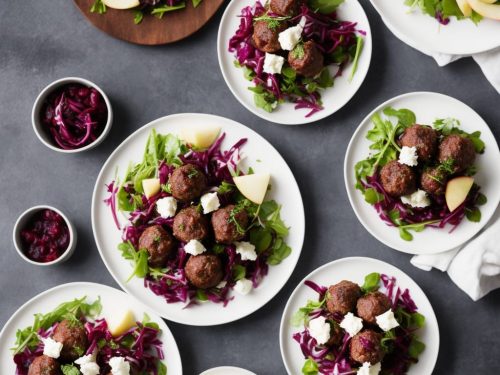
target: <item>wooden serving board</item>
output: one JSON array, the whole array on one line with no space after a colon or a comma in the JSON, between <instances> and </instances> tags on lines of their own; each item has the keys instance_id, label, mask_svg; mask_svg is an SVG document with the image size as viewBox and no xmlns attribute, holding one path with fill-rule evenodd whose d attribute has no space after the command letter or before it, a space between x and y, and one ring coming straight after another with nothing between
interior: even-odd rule
<instances>
[{"instance_id":1,"label":"wooden serving board","mask_svg":"<svg viewBox=\"0 0 500 375\"><path fill-rule=\"evenodd\" d=\"M145 13L143 21L139 25L134 24L134 14L132 10L116 10L108 7L106 14L91 13L90 8L95 0L73 0L84 15L91 23L102 31L116 38L124 40L132 43L146 45L157 45L171 43L175 42L190 36L206 24L224 2L224 0L203 0L201 4L194 9L191 0L186 0L186 8L175 11L165 13L161 20L156 17Z\"/></svg>"}]
</instances>

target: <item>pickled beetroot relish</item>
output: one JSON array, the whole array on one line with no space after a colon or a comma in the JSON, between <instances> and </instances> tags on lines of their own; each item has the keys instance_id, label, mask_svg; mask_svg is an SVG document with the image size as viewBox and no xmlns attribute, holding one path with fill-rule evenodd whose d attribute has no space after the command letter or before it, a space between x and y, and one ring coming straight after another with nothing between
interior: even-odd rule
<instances>
[{"instance_id":1,"label":"pickled beetroot relish","mask_svg":"<svg viewBox=\"0 0 500 375\"><path fill-rule=\"evenodd\" d=\"M21 232L21 238L24 254L30 259L37 262L44 263L54 261L62 255L68 247L70 239L69 229L63 217L56 212L48 209L46 209L36 213Z\"/></svg>"},{"instance_id":2,"label":"pickled beetroot relish","mask_svg":"<svg viewBox=\"0 0 500 375\"><path fill-rule=\"evenodd\" d=\"M94 88L72 83L62 86L49 95L42 108L41 115L41 119L42 123L50 134L58 147L69 150L81 148L92 143L102 134L108 118L108 109L102 95Z\"/></svg>"}]
</instances>

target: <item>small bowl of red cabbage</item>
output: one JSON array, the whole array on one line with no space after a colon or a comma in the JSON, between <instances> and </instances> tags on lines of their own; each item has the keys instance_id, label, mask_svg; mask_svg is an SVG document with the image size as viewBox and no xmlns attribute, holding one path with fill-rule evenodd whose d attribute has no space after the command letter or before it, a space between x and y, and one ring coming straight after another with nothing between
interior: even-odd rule
<instances>
[{"instance_id":1,"label":"small bowl of red cabbage","mask_svg":"<svg viewBox=\"0 0 500 375\"><path fill-rule=\"evenodd\" d=\"M102 142L109 132L111 128L113 117L110 101L102 89L92 82L82 78L70 77L54 81L43 89L35 101L32 112L32 125L37 136L44 145L55 151L66 153L75 153L85 151L95 147Z\"/></svg>"},{"instance_id":2,"label":"small bowl of red cabbage","mask_svg":"<svg viewBox=\"0 0 500 375\"><path fill-rule=\"evenodd\" d=\"M13 240L16 250L23 259L29 263L40 266L48 266L61 263L70 258L76 246L76 231L74 227L67 217L59 210L53 207L44 205L40 205L31 208L22 213L14 225L13 236Z\"/></svg>"}]
</instances>

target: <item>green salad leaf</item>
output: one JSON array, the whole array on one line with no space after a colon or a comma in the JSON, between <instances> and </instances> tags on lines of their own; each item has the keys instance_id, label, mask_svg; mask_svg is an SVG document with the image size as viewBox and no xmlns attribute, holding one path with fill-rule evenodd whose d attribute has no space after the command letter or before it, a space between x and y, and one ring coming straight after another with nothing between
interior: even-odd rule
<instances>
[{"instance_id":1,"label":"green salad leaf","mask_svg":"<svg viewBox=\"0 0 500 375\"><path fill-rule=\"evenodd\" d=\"M353 61L353 63L351 71L349 78L349 82L351 82L354 77L358 67L359 58L363 49L364 39L363 37L358 35L357 37L356 35L356 46L355 53Z\"/></svg>"},{"instance_id":2,"label":"green salad leaf","mask_svg":"<svg viewBox=\"0 0 500 375\"><path fill-rule=\"evenodd\" d=\"M94 2L91 7L90 10L90 12L95 13L102 14L106 13L107 9L105 4L104 4L103 0L94 0Z\"/></svg>"},{"instance_id":3,"label":"green salad leaf","mask_svg":"<svg viewBox=\"0 0 500 375\"><path fill-rule=\"evenodd\" d=\"M411 9L418 8L425 14L435 18L439 17L444 20L454 17L458 20L462 20L468 18L477 25L482 20L482 16L473 10L471 16L469 17L464 16L464 15L458 6L457 0L405 0L405 4L411 8Z\"/></svg>"},{"instance_id":4,"label":"green salad leaf","mask_svg":"<svg viewBox=\"0 0 500 375\"><path fill-rule=\"evenodd\" d=\"M80 375L80 373L79 368L72 364L64 364L66 365L61 365L61 370L63 374L64 375Z\"/></svg>"},{"instance_id":5,"label":"green salad leaf","mask_svg":"<svg viewBox=\"0 0 500 375\"><path fill-rule=\"evenodd\" d=\"M325 299L318 301L308 300L307 304L295 312L291 319L291 325L297 327L303 324L307 323L309 314L313 311L321 308L325 303Z\"/></svg>"},{"instance_id":6,"label":"green salad leaf","mask_svg":"<svg viewBox=\"0 0 500 375\"><path fill-rule=\"evenodd\" d=\"M460 121L456 119L452 118L447 118L443 119L438 119L434 121L433 126L436 130L440 131L445 137L452 134L456 134L470 139L474 145L476 153L483 153L485 148L485 143L480 139L481 133L480 131L476 131L472 133L468 133L460 129Z\"/></svg>"},{"instance_id":7,"label":"green salad leaf","mask_svg":"<svg viewBox=\"0 0 500 375\"><path fill-rule=\"evenodd\" d=\"M141 278L145 277L150 273L150 269L148 263L148 252L143 249L139 249L139 251L136 251L133 245L130 241L126 241L128 242L123 242L118 245L118 248L121 252L124 259L130 260L133 265L133 272L127 280L127 282L131 280L134 276Z\"/></svg>"},{"instance_id":8,"label":"green salad leaf","mask_svg":"<svg viewBox=\"0 0 500 375\"><path fill-rule=\"evenodd\" d=\"M319 369L318 365L312 358L308 358L305 362L302 369L302 374L307 375L316 375L319 373Z\"/></svg>"},{"instance_id":9,"label":"green salad leaf","mask_svg":"<svg viewBox=\"0 0 500 375\"><path fill-rule=\"evenodd\" d=\"M336 11L339 5L340 5L346 0L308 0L309 5L312 9L316 10L321 13L326 14L330 14Z\"/></svg>"},{"instance_id":10,"label":"green salad leaf","mask_svg":"<svg viewBox=\"0 0 500 375\"><path fill-rule=\"evenodd\" d=\"M367 293L375 291L379 289L380 278L380 274L375 272L369 274L365 276L364 285L360 288L366 293Z\"/></svg>"},{"instance_id":11,"label":"green salad leaf","mask_svg":"<svg viewBox=\"0 0 500 375\"><path fill-rule=\"evenodd\" d=\"M181 3L175 5L169 6L171 5L163 5L154 7L152 11L151 10L151 14L161 19L164 15L165 13L185 8L186 6L185 2L181 2Z\"/></svg>"}]
</instances>

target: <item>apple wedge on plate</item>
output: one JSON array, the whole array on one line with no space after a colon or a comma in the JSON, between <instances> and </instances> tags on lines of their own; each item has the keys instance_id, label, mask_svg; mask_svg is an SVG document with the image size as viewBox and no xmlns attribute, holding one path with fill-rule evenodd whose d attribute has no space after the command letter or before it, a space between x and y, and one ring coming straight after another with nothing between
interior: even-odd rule
<instances>
[{"instance_id":1,"label":"apple wedge on plate","mask_svg":"<svg viewBox=\"0 0 500 375\"><path fill-rule=\"evenodd\" d=\"M118 9L121 10L134 8L140 5L140 4L139 0L103 0L103 3L107 6L114 9Z\"/></svg>"},{"instance_id":2,"label":"apple wedge on plate","mask_svg":"<svg viewBox=\"0 0 500 375\"><path fill-rule=\"evenodd\" d=\"M473 10L482 16L488 18L496 20L500 20L500 4L495 4L496 0L467 0L468 6ZM457 2L463 13L464 11L460 5L463 0L458 0Z\"/></svg>"}]
</instances>

